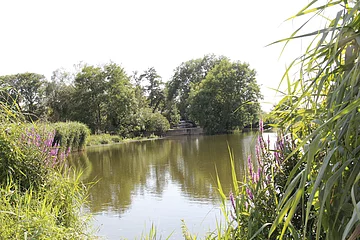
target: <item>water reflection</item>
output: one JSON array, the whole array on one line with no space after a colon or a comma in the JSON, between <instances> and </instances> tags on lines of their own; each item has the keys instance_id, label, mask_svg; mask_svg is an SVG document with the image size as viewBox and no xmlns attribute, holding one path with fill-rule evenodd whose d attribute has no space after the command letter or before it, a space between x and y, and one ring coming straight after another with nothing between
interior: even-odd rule
<instances>
[{"instance_id":1,"label":"water reflection","mask_svg":"<svg viewBox=\"0 0 360 240\"><path fill-rule=\"evenodd\" d=\"M162 200L166 194L172 191L172 196L177 194L190 204L183 206L182 212L188 212L192 214L190 205L218 205L218 195L217 191L215 165L225 191L229 192L231 188L231 180L228 145L233 153L235 160L235 167L239 175L243 173L244 160L246 159L255 140L255 134L242 134L207 136L187 136L156 140L88 148L84 153L72 156L70 160L72 165L83 170L83 182L99 181L91 189L89 195L89 208L92 213L108 214L123 217L126 211L133 207L132 212L136 212L134 204L137 199L146 199L147 208L153 208L152 204ZM178 222L182 217L175 216Z\"/></svg>"}]
</instances>

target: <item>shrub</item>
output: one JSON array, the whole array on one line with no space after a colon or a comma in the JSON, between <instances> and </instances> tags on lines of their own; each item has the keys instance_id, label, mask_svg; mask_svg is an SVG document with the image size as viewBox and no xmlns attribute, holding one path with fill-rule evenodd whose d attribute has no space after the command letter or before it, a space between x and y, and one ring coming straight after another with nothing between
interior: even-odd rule
<instances>
[{"instance_id":1,"label":"shrub","mask_svg":"<svg viewBox=\"0 0 360 240\"><path fill-rule=\"evenodd\" d=\"M88 227L89 218L81 214L81 208L85 198L85 188L80 183L79 173L70 173L69 170L60 168L63 155L58 154L59 148L53 145L55 130L50 126L41 126L25 124L22 116L18 113L16 104L9 106L0 101L0 220L1 224L0 233L0 239L88 239L92 237Z\"/></svg>"},{"instance_id":2,"label":"shrub","mask_svg":"<svg viewBox=\"0 0 360 240\"><path fill-rule=\"evenodd\" d=\"M54 124L54 127L56 131L56 134L54 140L54 144L58 143L63 149L69 149L69 148L73 151L78 151L83 150L86 144L87 137L90 135L90 129L84 124L77 122L59 122Z\"/></svg>"},{"instance_id":3,"label":"shrub","mask_svg":"<svg viewBox=\"0 0 360 240\"><path fill-rule=\"evenodd\" d=\"M42 187L35 189L31 186L25 192L19 188L17 183L8 178L7 184L0 189L0 223L1 221L0 236L1 239L89 239L90 235L89 228L89 217L82 214L80 210L85 198L85 190L80 183L78 177L70 177L70 175L63 176L59 173L53 172L47 182Z\"/></svg>"},{"instance_id":4,"label":"shrub","mask_svg":"<svg viewBox=\"0 0 360 240\"><path fill-rule=\"evenodd\" d=\"M169 130L170 126L170 125L168 121L165 117L158 112L153 113L151 109L147 108L143 108L135 117L136 121L136 125L137 125L140 132L154 132L158 134L162 134Z\"/></svg>"},{"instance_id":5,"label":"shrub","mask_svg":"<svg viewBox=\"0 0 360 240\"><path fill-rule=\"evenodd\" d=\"M103 139L99 141L101 142L99 143L104 144L108 144L111 142L107 139Z\"/></svg>"},{"instance_id":6,"label":"shrub","mask_svg":"<svg viewBox=\"0 0 360 240\"><path fill-rule=\"evenodd\" d=\"M283 162L286 158L293 150L295 146L286 138L280 133L278 133L278 139L273 149L270 145L270 139L264 139L262 133L262 121L260 121L260 132L256 143L255 152L255 156L248 155L246 168L247 170L244 177L240 182L237 178L234 167L234 161L230 151L230 159L232 172L233 186L233 190L230 194L230 208L226 208L227 197L222 190L220 179L217 179L220 193L222 200L222 209L227 221L227 226L224 232L218 235L223 235L231 239L267 239L271 230L275 236L280 235L282 228L282 224L271 229L271 223L277 218L278 214L274 207L279 203L279 199L283 196L283 190L286 184L289 172L288 165L291 161ZM287 231L286 236L290 239L293 237Z\"/></svg>"},{"instance_id":7,"label":"shrub","mask_svg":"<svg viewBox=\"0 0 360 240\"><path fill-rule=\"evenodd\" d=\"M0 126L0 159L0 182L5 185L9 176L10 177L18 182L21 189L28 189L31 185L35 188L45 182L48 176L50 169L60 164L66 156L65 150L61 154L57 145L52 145L55 134L55 132L48 127L36 127L35 125L13 124L4 124Z\"/></svg>"},{"instance_id":8,"label":"shrub","mask_svg":"<svg viewBox=\"0 0 360 240\"><path fill-rule=\"evenodd\" d=\"M95 135L90 135L87 142L87 146L97 145L104 144L108 144L115 141L112 140L114 139L119 139L120 142L120 138L119 137L115 137L108 134L93 134Z\"/></svg>"},{"instance_id":9,"label":"shrub","mask_svg":"<svg viewBox=\"0 0 360 240\"><path fill-rule=\"evenodd\" d=\"M111 137L111 141L115 143L119 143L121 140L121 138L119 137Z\"/></svg>"}]
</instances>

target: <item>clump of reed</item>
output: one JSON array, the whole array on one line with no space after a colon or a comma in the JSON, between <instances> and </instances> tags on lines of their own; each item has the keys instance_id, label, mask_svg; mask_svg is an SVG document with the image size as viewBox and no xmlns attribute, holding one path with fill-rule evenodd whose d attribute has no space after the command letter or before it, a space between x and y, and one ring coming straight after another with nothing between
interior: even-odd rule
<instances>
[{"instance_id":1,"label":"clump of reed","mask_svg":"<svg viewBox=\"0 0 360 240\"><path fill-rule=\"evenodd\" d=\"M36 187L30 186L25 190L19 186L17 182L11 178L8 179L6 184L2 185L0 189L0 223L1 221L0 236L1 239L88 239L92 238L90 222L90 216L85 214L81 211L82 207L85 202L86 192L78 177L73 177L77 174L68 174L65 176L57 172L53 172L46 182L41 186Z\"/></svg>"},{"instance_id":2,"label":"clump of reed","mask_svg":"<svg viewBox=\"0 0 360 240\"><path fill-rule=\"evenodd\" d=\"M288 38L280 41L286 44L291 40L306 37L314 37L304 54L292 62L284 75L284 79L287 83L287 93L275 108L272 114L277 121L276 126L280 129L278 142L272 149L262 137L261 128L257 146L255 166L249 158L247 176L239 182L234 172L233 159L231 158L233 182L233 191L228 198L222 190L220 180L218 182L226 224L215 233L209 235L210 238L223 239L347 239L354 240L360 238L360 193L359 189L360 173L359 123L360 119L360 80L360 44L359 40L360 24L360 1L328 1L322 6L320 1L313 0L292 18L312 14L307 22ZM333 18L328 16L326 28L301 35L299 33L311 19L318 17L323 18L323 12L331 7L335 7L339 10ZM292 83L287 73L295 66L299 66L299 76ZM229 200L230 208L226 207Z\"/></svg>"},{"instance_id":3,"label":"clump of reed","mask_svg":"<svg viewBox=\"0 0 360 240\"><path fill-rule=\"evenodd\" d=\"M0 233L0 239L88 239L92 237L89 225L89 217L81 211L86 198L86 188L80 181L80 174L64 167L64 160L69 152L70 148L62 148L54 140L56 133L52 127L26 123L15 103L9 106L7 102L0 101L0 220L1 224Z\"/></svg>"}]
</instances>

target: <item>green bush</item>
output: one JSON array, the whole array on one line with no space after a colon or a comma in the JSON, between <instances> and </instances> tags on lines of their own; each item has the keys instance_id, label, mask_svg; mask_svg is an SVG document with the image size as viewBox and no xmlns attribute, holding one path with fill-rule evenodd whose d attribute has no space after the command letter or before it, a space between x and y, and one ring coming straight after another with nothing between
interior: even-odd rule
<instances>
[{"instance_id":1,"label":"green bush","mask_svg":"<svg viewBox=\"0 0 360 240\"><path fill-rule=\"evenodd\" d=\"M80 210L85 198L85 190L80 183L78 177L63 176L59 173L53 172L50 178L44 185L37 189L31 187L25 191L19 188L17 183L9 179L6 185L0 189L0 220L1 224L0 233L0 239L89 239L89 217L82 214Z\"/></svg>"},{"instance_id":2,"label":"green bush","mask_svg":"<svg viewBox=\"0 0 360 240\"><path fill-rule=\"evenodd\" d=\"M99 141L101 142L99 143L104 144L108 144L111 142L107 139L103 139Z\"/></svg>"},{"instance_id":3,"label":"green bush","mask_svg":"<svg viewBox=\"0 0 360 240\"><path fill-rule=\"evenodd\" d=\"M62 156L57 156L57 149L53 149L51 146L54 134L52 134L45 129L41 132L33 128L29 128L29 125L17 124L2 124L0 128L0 183L5 185L9 177L16 179L21 189L28 189L31 185L36 188L44 182L48 176L49 168L60 161Z\"/></svg>"},{"instance_id":4,"label":"green bush","mask_svg":"<svg viewBox=\"0 0 360 240\"><path fill-rule=\"evenodd\" d=\"M83 150L86 144L87 137L90 135L90 129L84 124L77 122L59 122L54 124L54 128L56 131L54 142L59 144L61 148L62 148L66 150L70 148L73 151L78 151Z\"/></svg>"},{"instance_id":5,"label":"green bush","mask_svg":"<svg viewBox=\"0 0 360 240\"><path fill-rule=\"evenodd\" d=\"M121 138L116 136L115 137L111 137L111 141L115 143L119 143L121 140Z\"/></svg>"},{"instance_id":6,"label":"green bush","mask_svg":"<svg viewBox=\"0 0 360 240\"><path fill-rule=\"evenodd\" d=\"M166 132L170 127L170 125L167 119L162 115L158 112L153 113L151 109L147 108L143 108L137 115L136 118L137 120L136 125L137 125L140 132L155 132L156 134L160 134L160 135Z\"/></svg>"},{"instance_id":7,"label":"green bush","mask_svg":"<svg viewBox=\"0 0 360 240\"><path fill-rule=\"evenodd\" d=\"M79 174L70 173L68 169L62 169L63 151L59 155L59 148L53 145L55 133L54 128L50 125L35 125L25 124L22 116L18 113L16 104L9 106L0 100L0 220L1 224L0 231L0 239L91 239L88 223L89 218L81 214L81 208L84 202L86 192L79 180Z\"/></svg>"},{"instance_id":8,"label":"green bush","mask_svg":"<svg viewBox=\"0 0 360 240\"><path fill-rule=\"evenodd\" d=\"M87 146L99 145L104 144L108 144L112 142L115 142L118 138L120 142L120 138L115 136L112 136L108 134L92 134L94 135L90 135L87 142ZM115 141L112 140L114 139Z\"/></svg>"}]
</instances>

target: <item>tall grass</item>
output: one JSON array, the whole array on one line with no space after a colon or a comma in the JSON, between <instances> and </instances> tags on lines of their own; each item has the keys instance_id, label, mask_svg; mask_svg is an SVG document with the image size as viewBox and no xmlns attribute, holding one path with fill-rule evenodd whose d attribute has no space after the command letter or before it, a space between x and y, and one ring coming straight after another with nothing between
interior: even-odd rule
<instances>
[{"instance_id":1,"label":"tall grass","mask_svg":"<svg viewBox=\"0 0 360 240\"><path fill-rule=\"evenodd\" d=\"M272 222L277 216L276 207L279 203L282 193L283 187L285 186L290 166L284 162L287 155L293 151L294 147L291 141L287 141L288 137L279 132L276 143L272 146L269 138L265 140L262 135L262 123L261 121L259 135L256 141L255 156L249 155L247 161L247 172L242 179L237 179L234 164L234 159L231 150L229 149L233 190L228 197L221 185L221 179L217 178L218 189L222 202L222 211L226 221L222 226L219 224L217 231L207 236L207 239L268 239ZM281 234L281 226L278 226L274 231L276 236Z\"/></svg>"},{"instance_id":2,"label":"tall grass","mask_svg":"<svg viewBox=\"0 0 360 240\"><path fill-rule=\"evenodd\" d=\"M7 184L0 189L0 223L1 221L0 236L1 239L89 239L91 236L89 221L89 217L81 212L81 207L84 203L84 191L78 178L72 179L65 177L58 173L52 175L45 185L38 188L30 187L25 191L19 187L15 180L9 179Z\"/></svg>"},{"instance_id":3,"label":"tall grass","mask_svg":"<svg viewBox=\"0 0 360 240\"><path fill-rule=\"evenodd\" d=\"M359 187L360 171L359 125L360 121L360 95L359 91L360 83L360 63L359 59L360 39L360 1L328 1L324 6L312 7L320 2L314 0L297 14L294 18L301 15L312 14L320 17L325 10L333 6L340 9L334 18L329 19L326 27L317 31L298 36L297 31L288 39L281 40L287 42L297 38L312 36L315 38L304 54L293 62L290 66L300 65L300 77L288 86L289 95L282 100L275 110L275 114L284 120L278 125L291 134L297 143L296 149L288 155L286 161L291 161L291 157L300 152L301 154L288 176L288 180L277 208L277 217L272 225L269 236L273 236L276 228L283 224L280 239L284 236L285 232L291 231L291 223L297 222L295 218L299 218L298 223L295 227L296 236L300 238L353 239L359 237L360 221L360 191ZM299 30L306 27L305 23Z\"/></svg>"},{"instance_id":4,"label":"tall grass","mask_svg":"<svg viewBox=\"0 0 360 240\"><path fill-rule=\"evenodd\" d=\"M92 237L89 231L88 217L82 213L81 209L86 197L86 191L79 179L80 174L73 174L70 169L62 169L62 161L65 157L58 153L58 148L52 144L56 132L33 125L30 129L28 124L24 122L23 116L19 113L16 104L10 105L0 99L0 224L0 239L87 239ZM4 94L0 88L0 96Z\"/></svg>"},{"instance_id":5,"label":"tall grass","mask_svg":"<svg viewBox=\"0 0 360 240\"><path fill-rule=\"evenodd\" d=\"M288 38L278 41L286 44L294 39L306 37L314 37L304 54L292 62L284 75L283 81L287 81L287 95L281 100L272 113L276 119L280 119L277 125L281 130L278 141L272 148L262 137L261 128L256 151L257 164L253 165L251 159L248 162L248 175L239 181L232 172L234 190L230 197L230 208L226 207L227 197L222 190L220 180L218 180L219 190L223 200L224 215L227 220L226 226L213 239L358 239L360 235L360 120L360 63L359 59L360 39L360 1L326 1L326 5L321 5L320 1L313 0L291 19L305 15L310 15L309 20ZM323 12L332 6L339 10L333 18L327 18L327 27L302 35L297 34L306 28L308 22L317 17L323 17ZM291 82L288 74L294 66L299 68L299 76Z\"/></svg>"},{"instance_id":6,"label":"tall grass","mask_svg":"<svg viewBox=\"0 0 360 240\"><path fill-rule=\"evenodd\" d=\"M58 145L64 149L64 150L69 149L73 151L80 151L84 149L88 138L90 134L90 130L85 124L77 122L56 122L58 123L51 124L55 130L54 142L60 144Z\"/></svg>"}]
</instances>

